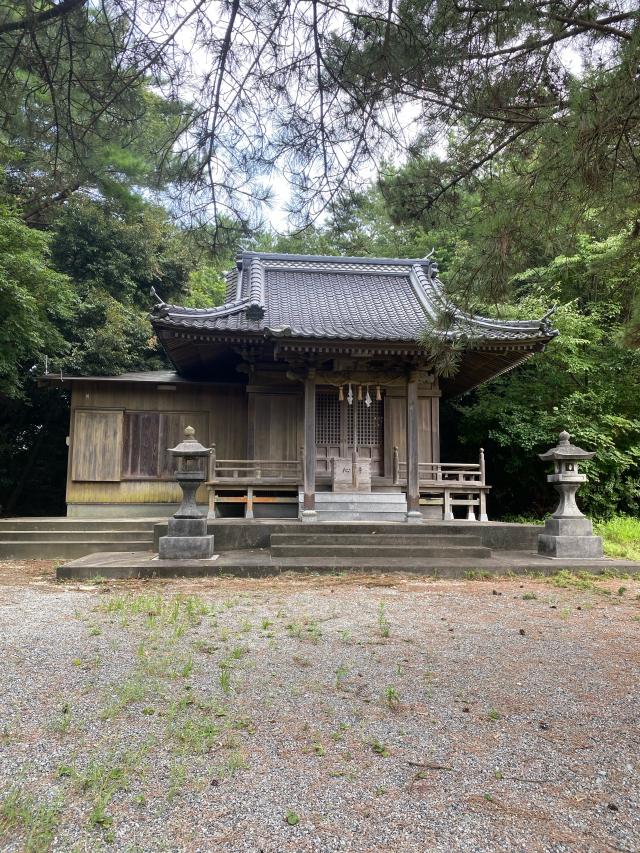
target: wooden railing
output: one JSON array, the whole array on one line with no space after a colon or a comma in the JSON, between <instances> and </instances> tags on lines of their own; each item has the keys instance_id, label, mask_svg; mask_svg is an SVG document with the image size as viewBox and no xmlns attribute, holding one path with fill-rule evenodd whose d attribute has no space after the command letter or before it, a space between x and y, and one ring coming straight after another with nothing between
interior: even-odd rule
<instances>
[{"instance_id":1,"label":"wooden railing","mask_svg":"<svg viewBox=\"0 0 640 853\"><path fill-rule=\"evenodd\" d=\"M296 460L217 459L214 445L210 451L207 487L209 491L209 517L215 517L215 505L217 501L240 502L246 504L246 517L253 518L253 502L295 501L292 497L277 497L263 493L273 486L279 494L279 487L297 487L303 483L303 452ZM478 463L445 463L441 462L419 463L419 484L422 502L442 505L443 519L450 520L454 519L453 506L466 506L468 520L476 519L476 507L480 521L486 520L486 495L490 487L486 485L484 453L481 448ZM392 477L394 486L405 486L407 477L406 463L399 461L399 448L393 447ZM216 496L216 489L241 490L242 494L236 497L228 496L223 499ZM258 495L254 497L254 489L258 489Z\"/></svg>"},{"instance_id":2,"label":"wooden railing","mask_svg":"<svg viewBox=\"0 0 640 853\"><path fill-rule=\"evenodd\" d=\"M490 488L486 483L484 449L480 448L478 463L419 463L419 484L422 503L427 503L442 506L443 520L454 520L453 507L460 506L466 508L468 520L488 521L486 509L486 495ZM397 485L407 478L407 463L400 463L398 448L393 447L393 483Z\"/></svg>"},{"instance_id":3,"label":"wooden railing","mask_svg":"<svg viewBox=\"0 0 640 853\"><path fill-rule=\"evenodd\" d=\"M485 485L485 471L484 450L480 448L479 463L445 463L441 462L419 463L419 484L467 484L472 483ZM393 447L393 484L399 484L401 479L406 479L407 464L399 462L399 456L398 447Z\"/></svg>"},{"instance_id":4,"label":"wooden railing","mask_svg":"<svg viewBox=\"0 0 640 853\"><path fill-rule=\"evenodd\" d=\"M274 481L301 482L302 472L301 459L291 460L230 459L216 459L215 446L210 449L208 476L208 482L217 483L224 481L252 482L256 480L273 482Z\"/></svg>"}]
</instances>

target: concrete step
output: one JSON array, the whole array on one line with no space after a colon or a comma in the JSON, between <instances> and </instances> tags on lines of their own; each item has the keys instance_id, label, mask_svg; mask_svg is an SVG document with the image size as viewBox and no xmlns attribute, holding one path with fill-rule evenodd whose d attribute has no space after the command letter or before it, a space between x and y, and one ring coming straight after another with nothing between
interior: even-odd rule
<instances>
[{"instance_id":1,"label":"concrete step","mask_svg":"<svg viewBox=\"0 0 640 853\"><path fill-rule=\"evenodd\" d=\"M7 541L36 542L58 541L63 542L83 542L89 539L98 539L104 542L117 542L121 540L147 542L150 546L153 542L153 531L149 529L124 528L120 529L92 531L80 530L59 530L55 529L31 530L10 530L0 529L0 544Z\"/></svg>"},{"instance_id":2,"label":"concrete step","mask_svg":"<svg viewBox=\"0 0 640 853\"><path fill-rule=\"evenodd\" d=\"M463 546L482 547L482 541L480 536L468 535L433 535L426 537L422 535L410 533L383 534L357 533L344 533L327 535L318 531L314 528L307 533L273 533L270 538L271 547L285 545L326 545L330 544L343 545L364 545L373 548L402 546L423 547L427 546L442 548ZM405 526L405 529L412 530L412 526Z\"/></svg>"},{"instance_id":3,"label":"concrete step","mask_svg":"<svg viewBox=\"0 0 640 853\"><path fill-rule=\"evenodd\" d=\"M272 545L271 550L272 557L291 557L300 558L309 557L330 559L334 557L346 558L347 557L359 560L366 558L400 558L405 557L410 560L438 558L445 559L461 558L476 559L485 559L491 556L490 549L478 546L465 546L433 547L428 545L406 546L398 546L344 545L337 542L335 544L309 545L297 544L293 545Z\"/></svg>"},{"instance_id":4,"label":"concrete step","mask_svg":"<svg viewBox=\"0 0 640 853\"><path fill-rule=\"evenodd\" d=\"M141 518L107 519L69 519L65 517L46 518L42 517L32 518L12 518L0 519L0 532L7 531L13 531L20 532L32 530L65 531L98 531L125 530L129 529L153 531L154 526L159 520L154 518L146 519Z\"/></svg>"},{"instance_id":5,"label":"concrete step","mask_svg":"<svg viewBox=\"0 0 640 853\"><path fill-rule=\"evenodd\" d=\"M143 552L152 550L152 541L148 539L143 541L123 538L115 541L98 539L70 542L57 537L49 540L39 541L12 540L0 542L0 559L73 559L90 554L104 552Z\"/></svg>"}]
</instances>

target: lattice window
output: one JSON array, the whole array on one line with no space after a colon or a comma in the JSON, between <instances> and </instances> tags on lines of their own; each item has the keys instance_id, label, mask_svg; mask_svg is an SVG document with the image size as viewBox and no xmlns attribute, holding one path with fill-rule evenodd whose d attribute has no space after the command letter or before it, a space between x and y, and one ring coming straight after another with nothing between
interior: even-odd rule
<instances>
[{"instance_id":1,"label":"lattice window","mask_svg":"<svg viewBox=\"0 0 640 853\"><path fill-rule=\"evenodd\" d=\"M340 403L336 391L317 391L316 398L316 444L321 445L339 445L341 439L340 422Z\"/></svg>"},{"instance_id":2,"label":"lattice window","mask_svg":"<svg viewBox=\"0 0 640 853\"><path fill-rule=\"evenodd\" d=\"M356 406L355 414L357 421L357 446L377 447L382 445L383 441L383 402L373 399L369 408L365 405L364 401L354 401L354 406ZM352 443L353 439L352 437L348 440Z\"/></svg>"}]
</instances>

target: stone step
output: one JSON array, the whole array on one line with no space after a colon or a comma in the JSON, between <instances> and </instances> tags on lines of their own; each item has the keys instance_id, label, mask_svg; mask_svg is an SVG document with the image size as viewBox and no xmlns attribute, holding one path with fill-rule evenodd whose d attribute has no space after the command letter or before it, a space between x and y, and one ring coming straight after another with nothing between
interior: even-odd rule
<instances>
[{"instance_id":1,"label":"stone step","mask_svg":"<svg viewBox=\"0 0 640 853\"><path fill-rule=\"evenodd\" d=\"M87 540L80 542L67 542L57 537L53 539L40 541L31 541L17 540L0 542L0 559L73 559L90 554L104 552L143 552L152 550L152 541L129 540L124 538L114 541L107 541L99 539Z\"/></svg>"},{"instance_id":2,"label":"stone step","mask_svg":"<svg viewBox=\"0 0 640 853\"><path fill-rule=\"evenodd\" d=\"M289 545L274 545L271 549L272 557L289 557L302 558L306 557L323 558L331 558L336 557L360 560L367 558L400 558L405 557L410 560L435 558L448 559L458 558L479 559L489 558L491 554L490 549L478 546L465 546L433 547L428 545L410 546L381 546L375 547L368 545L343 545L339 543L334 544L312 545L295 544Z\"/></svg>"},{"instance_id":3,"label":"stone step","mask_svg":"<svg viewBox=\"0 0 640 853\"><path fill-rule=\"evenodd\" d=\"M394 513L406 515L406 504L402 505L386 503L346 503L328 502L324 504L316 505L316 513L320 516L324 517L326 513L341 514L347 520L351 520L352 514L389 513Z\"/></svg>"},{"instance_id":4,"label":"stone step","mask_svg":"<svg viewBox=\"0 0 640 853\"><path fill-rule=\"evenodd\" d=\"M328 503L378 503L389 504L393 503L401 505L406 505L406 496L401 492L316 492L315 498L316 502L316 506Z\"/></svg>"},{"instance_id":5,"label":"stone step","mask_svg":"<svg viewBox=\"0 0 640 853\"><path fill-rule=\"evenodd\" d=\"M382 535L387 534L398 535L397 525L390 526L384 523L368 522L342 522L327 523L316 527L307 524L302 531L298 523L291 523L292 533L297 534L310 532L314 535L321 535L331 537L349 533ZM429 536L436 535L458 536L463 535L479 535L483 525L477 522L458 521L446 522L436 522L428 521L408 527L404 513L402 517L404 529L411 535ZM208 532L216 532L213 528Z\"/></svg>"},{"instance_id":6,"label":"stone step","mask_svg":"<svg viewBox=\"0 0 640 853\"><path fill-rule=\"evenodd\" d=\"M32 530L65 531L86 531L129 530L127 529L153 531L154 526L160 520L155 518L146 519L142 518L106 519L69 519L65 517L46 518L42 517L35 518L12 518L0 519L0 532L7 531L13 531L20 532Z\"/></svg>"},{"instance_id":7,"label":"stone step","mask_svg":"<svg viewBox=\"0 0 640 853\"><path fill-rule=\"evenodd\" d=\"M377 512L350 512L347 520L344 511L326 511L317 511L317 523L347 521L379 523L380 522L396 522L406 524L406 512L383 511Z\"/></svg>"},{"instance_id":8,"label":"stone step","mask_svg":"<svg viewBox=\"0 0 640 853\"><path fill-rule=\"evenodd\" d=\"M120 529L94 531L49 529L35 530L13 530L0 529L0 544L10 541L33 542L46 542L50 541L65 542L83 542L89 539L98 539L104 542L117 542L121 540L146 542L151 545L153 541L153 529L127 528L118 528Z\"/></svg>"},{"instance_id":9,"label":"stone step","mask_svg":"<svg viewBox=\"0 0 640 853\"><path fill-rule=\"evenodd\" d=\"M331 543L328 536L313 529L309 525L309 532L292 534L284 533L273 533L270 538L271 546L294 545L364 545L372 548L401 546L442 548L463 546L482 547L482 541L480 536L468 535L432 535L428 537L406 533L388 534L349 533L331 534Z\"/></svg>"}]
</instances>

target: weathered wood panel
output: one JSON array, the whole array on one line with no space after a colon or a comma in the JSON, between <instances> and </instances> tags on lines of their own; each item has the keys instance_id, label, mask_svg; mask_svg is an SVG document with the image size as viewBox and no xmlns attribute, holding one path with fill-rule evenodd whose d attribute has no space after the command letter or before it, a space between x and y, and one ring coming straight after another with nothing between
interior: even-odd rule
<instances>
[{"instance_id":1,"label":"weathered wood panel","mask_svg":"<svg viewBox=\"0 0 640 853\"><path fill-rule=\"evenodd\" d=\"M253 438L254 458L268 460L296 460L299 455L299 449L302 443L301 397L291 394L261 394L251 394L253 402L252 406L254 419L252 432Z\"/></svg>"},{"instance_id":2,"label":"weathered wood panel","mask_svg":"<svg viewBox=\"0 0 640 853\"><path fill-rule=\"evenodd\" d=\"M174 475L175 463L168 451L184 439L184 431L187 426L192 426L196 432L196 438L206 445L209 437L208 412L130 412L124 413L124 429L122 479L153 478L172 479Z\"/></svg>"},{"instance_id":3,"label":"weathered wood panel","mask_svg":"<svg viewBox=\"0 0 640 853\"><path fill-rule=\"evenodd\" d=\"M74 440L71 457L71 476L73 480L99 482L120 480L123 430L123 410L110 410L106 411L81 409L74 412Z\"/></svg>"},{"instance_id":4,"label":"weathered wood panel","mask_svg":"<svg viewBox=\"0 0 640 853\"><path fill-rule=\"evenodd\" d=\"M397 446L399 450L399 458L402 463L406 462L406 397L388 396L385 399L385 476L392 476L391 468L393 447ZM439 401L437 397L418 397L417 406L418 436L418 456L420 462L426 462L439 461L439 440L438 419Z\"/></svg>"},{"instance_id":5,"label":"weathered wood panel","mask_svg":"<svg viewBox=\"0 0 640 853\"><path fill-rule=\"evenodd\" d=\"M74 479L73 461L69 466L67 482L67 503L172 503L180 499L180 490L172 480L172 464L165 450L181 441L185 426L192 425L196 429L198 438L205 446L216 442L218 455L224 458L244 458L246 453L246 394L243 386L203 385L172 386L173 390L161 390L163 386L149 383L97 383L74 384L71 406L70 460L77 452L88 453L82 446L95 447L96 443L82 421L76 423L75 414L85 410L99 410L120 418L123 425L128 413L144 416L138 424L138 446L143 448L151 429L153 434L154 424L163 423L164 432L157 444L160 449L158 456L159 475L148 479L125 479L119 482L121 469L133 472L141 464L123 460L122 425L119 447L100 454L112 466L111 473L118 472L113 481L102 480L80 481ZM206 502L206 493L203 489L197 497Z\"/></svg>"}]
</instances>

